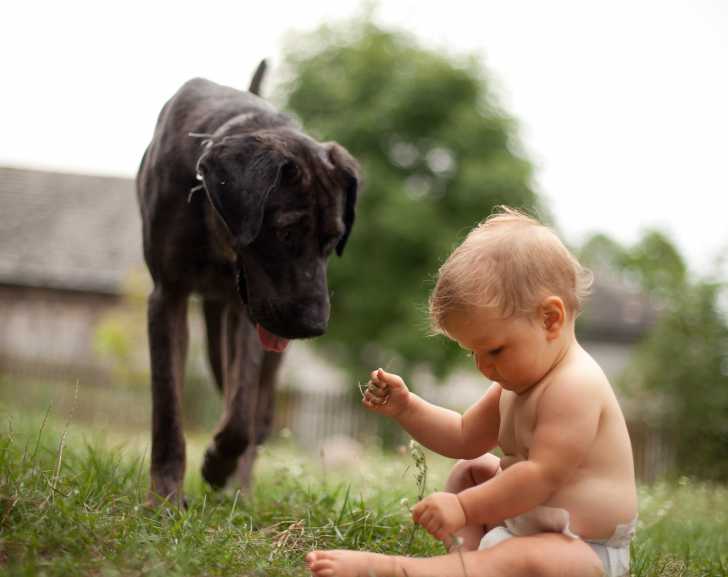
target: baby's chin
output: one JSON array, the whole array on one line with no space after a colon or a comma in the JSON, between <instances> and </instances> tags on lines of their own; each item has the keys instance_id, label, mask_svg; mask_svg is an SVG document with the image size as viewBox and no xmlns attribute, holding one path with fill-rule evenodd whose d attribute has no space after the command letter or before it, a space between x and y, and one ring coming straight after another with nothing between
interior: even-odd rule
<instances>
[{"instance_id":1,"label":"baby's chin","mask_svg":"<svg viewBox=\"0 0 728 577\"><path fill-rule=\"evenodd\" d=\"M530 392L537 385L542 381L534 381L520 382L518 383L500 380L498 381L493 381L498 383L503 389L514 393L519 395Z\"/></svg>"}]
</instances>

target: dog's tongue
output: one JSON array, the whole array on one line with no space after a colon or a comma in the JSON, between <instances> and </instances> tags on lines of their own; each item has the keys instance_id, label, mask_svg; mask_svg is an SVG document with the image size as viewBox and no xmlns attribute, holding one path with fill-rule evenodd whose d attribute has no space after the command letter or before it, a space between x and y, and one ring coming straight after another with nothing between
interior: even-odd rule
<instances>
[{"instance_id":1,"label":"dog's tongue","mask_svg":"<svg viewBox=\"0 0 728 577\"><path fill-rule=\"evenodd\" d=\"M257 324L256 327L258 336L264 348L269 351L282 353L286 348L288 344L288 340L277 336L271 333L259 324Z\"/></svg>"}]
</instances>

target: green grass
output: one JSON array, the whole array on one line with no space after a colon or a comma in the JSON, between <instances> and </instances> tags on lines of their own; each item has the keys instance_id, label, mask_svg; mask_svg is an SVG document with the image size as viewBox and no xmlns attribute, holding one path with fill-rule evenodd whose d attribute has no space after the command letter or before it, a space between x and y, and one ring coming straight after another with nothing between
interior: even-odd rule
<instances>
[{"instance_id":1,"label":"green grass","mask_svg":"<svg viewBox=\"0 0 728 577\"><path fill-rule=\"evenodd\" d=\"M347 471L323 471L317 460L281 439L263 450L257 467L255 487L250 495L209 492L200 479L198 465L206 439L191 438L186 489L190 507L186 510L144 508L148 480L145 436L118 435L66 422L51 415L21 416L0 405L0 575L83 576L87 575L204 576L224 575L307 576L302 557L313 548L354 548L401 554L432 555L443 553L442 547L420 530L416 532L409 551L411 525L407 508L417 499L417 472L409 455L370 453ZM640 529L634 546L633 574L637 576L679 575L694 576L728 575L728 489L685 480L641 489ZM428 454L428 491L441 487L449 463Z\"/></svg>"}]
</instances>

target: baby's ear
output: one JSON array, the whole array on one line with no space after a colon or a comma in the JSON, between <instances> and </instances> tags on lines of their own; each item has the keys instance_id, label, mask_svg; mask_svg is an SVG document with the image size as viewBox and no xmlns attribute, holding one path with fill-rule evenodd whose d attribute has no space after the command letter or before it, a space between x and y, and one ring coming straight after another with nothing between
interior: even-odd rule
<instances>
[{"instance_id":1,"label":"baby's ear","mask_svg":"<svg viewBox=\"0 0 728 577\"><path fill-rule=\"evenodd\" d=\"M539 308L539 320L547 334L547 338L552 339L557 338L560 334L565 322L566 316L565 306L562 299L557 296L551 296L544 299Z\"/></svg>"}]
</instances>

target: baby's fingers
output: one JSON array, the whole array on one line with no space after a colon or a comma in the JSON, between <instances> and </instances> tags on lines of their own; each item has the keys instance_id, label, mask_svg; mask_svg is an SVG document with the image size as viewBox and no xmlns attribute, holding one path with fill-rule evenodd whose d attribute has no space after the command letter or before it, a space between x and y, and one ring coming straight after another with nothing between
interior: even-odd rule
<instances>
[{"instance_id":1,"label":"baby's fingers","mask_svg":"<svg viewBox=\"0 0 728 577\"><path fill-rule=\"evenodd\" d=\"M418 523L420 519L427 509L427 505L420 501L411 509L412 520L416 523Z\"/></svg>"},{"instance_id":2,"label":"baby's fingers","mask_svg":"<svg viewBox=\"0 0 728 577\"><path fill-rule=\"evenodd\" d=\"M435 536L436 531L440 529L440 524L438 519L433 515L426 511L414 522L422 527L429 533L434 536Z\"/></svg>"},{"instance_id":3,"label":"baby's fingers","mask_svg":"<svg viewBox=\"0 0 728 577\"><path fill-rule=\"evenodd\" d=\"M381 398L385 397L389 394L390 390L389 386L385 384L380 384L369 381L366 392Z\"/></svg>"},{"instance_id":4,"label":"baby's fingers","mask_svg":"<svg viewBox=\"0 0 728 577\"><path fill-rule=\"evenodd\" d=\"M382 403L375 400L368 396L362 398L362 402L367 409L375 411L380 412L382 408Z\"/></svg>"},{"instance_id":5,"label":"baby's fingers","mask_svg":"<svg viewBox=\"0 0 728 577\"><path fill-rule=\"evenodd\" d=\"M382 405L387 404L389 398L388 394L384 394L374 393L368 389L365 393L364 398L365 401L372 405Z\"/></svg>"},{"instance_id":6,"label":"baby's fingers","mask_svg":"<svg viewBox=\"0 0 728 577\"><path fill-rule=\"evenodd\" d=\"M398 375L393 373L389 373L380 368L372 372L372 381L375 382L385 384L393 388L402 388L406 386L402 378Z\"/></svg>"}]
</instances>

